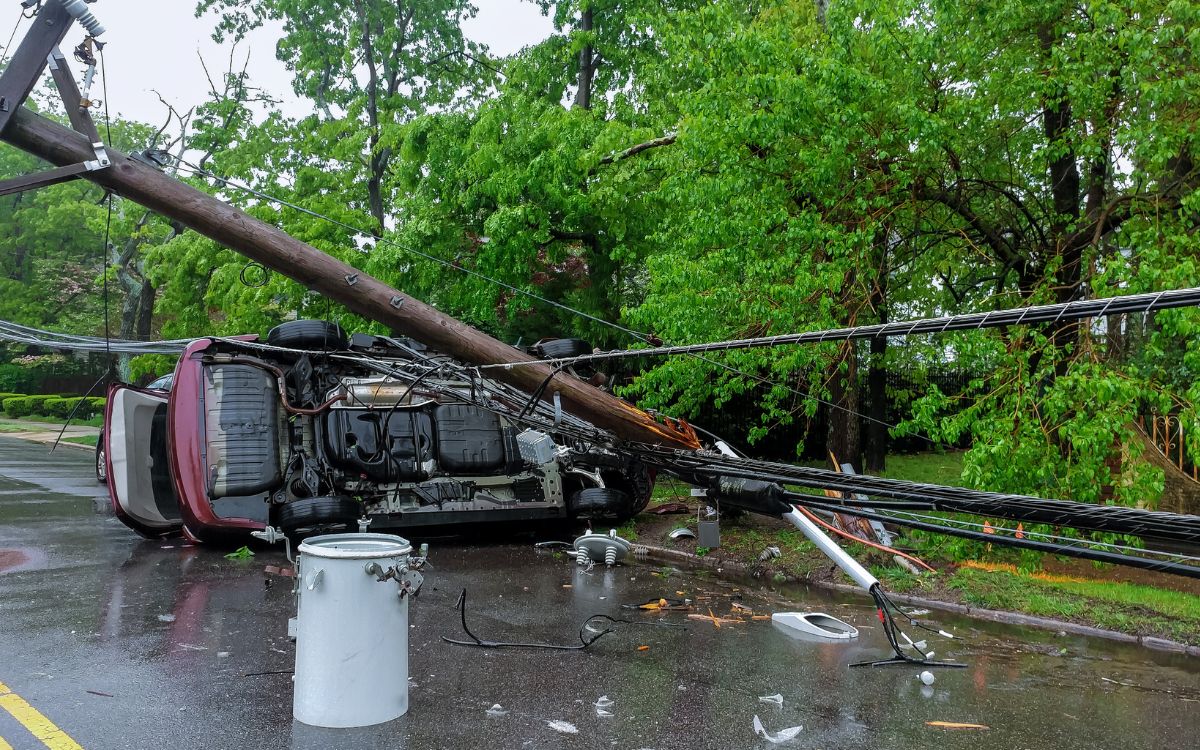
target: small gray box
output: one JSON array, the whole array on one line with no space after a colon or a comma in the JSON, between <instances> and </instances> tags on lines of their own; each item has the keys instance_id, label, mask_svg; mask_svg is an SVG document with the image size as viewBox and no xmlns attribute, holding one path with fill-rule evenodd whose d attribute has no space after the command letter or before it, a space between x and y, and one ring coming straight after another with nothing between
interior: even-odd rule
<instances>
[{"instance_id":1,"label":"small gray box","mask_svg":"<svg viewBox=\"0 0 1200 750\"><path fill-rule=\"evenodd\" d=\"M552 438L547 434L531 429L527 429L517 435L517 444L521 458L528 463L536 465L542 465L554 461L556 446Z\"/></svg>"},{"instance_id":2,"label":"small gray box","mask_svg":"<svg viewBox=\"0 0 1200 750\"><path fill-rule=\"evenodd\" d=\"M718 521L699 521L698 525L697 546L712 549L720 548L720 526Z\"/></svg>"}]
</instances>

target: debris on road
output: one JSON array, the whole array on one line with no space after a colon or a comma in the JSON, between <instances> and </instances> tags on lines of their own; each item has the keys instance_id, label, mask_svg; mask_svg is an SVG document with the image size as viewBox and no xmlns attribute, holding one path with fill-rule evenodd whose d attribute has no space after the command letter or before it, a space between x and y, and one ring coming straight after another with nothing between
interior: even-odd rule
<instances>
[{"instance_id":1,"label":"debris on road","mask_svg":"<svg viewBox=\"0 0 1200 750\"><path fill-rule=\"evenodd\" d=\"M858 629L843 621L824 613L779 612L772 615L772 621L785 628L806 635L835 640L848 640L858 636Z\"/></svg>"},{"instance_id":2,"label":"debris on road","mask_svg":"<svg viewBox=\"0 0 1200 750\"><path fill-rule=\"evenodd\" d=\"M695 533L686 527L679 527L669 533L669 538L674 540L685 539L695 539Z\"/></svg>"},{"instance_id":3,"label":"debris on road","mask_svg":"<svg viewBox=\"0 0 1200 750\"><path fill-rule=\"evenodd\" d=\"M769 703L782 706L784 701L782 694L774 694L772 695L760 696L758 701L765 703Z\"/></svg>"},{"instance_id":4,"label":"debris on road","mask_svg":"<svg viewBox=\"0 0 1200 750\"><path fill-rule=\"evenodd\" d=\"M545 723L553 730L566 734L578 734L579 729L569 722L558 720L549 720Z\"/></svg>"},{"instance_id":5,"label":"debris on road","mask_svg":"<svg viewBox=\"0 0 1200 750\"><path fill-rule=\"evenodd\" d=\"M687 504L680 502L668 502L650 509L648 512L653 514L660 515L688 514L692 511Z\"/></svg>"},{"instance_id":6,"label":"debris on road","mask_svg":"<svg viewBox=\"0 0 1200 750\"><path fill-rule=\"evenodd\" d=\"M492 705L485 713L489 716L502 716L508 714L508 710L504 709L499 703Z\"/></svg>"},{"instance_id":7,"label":"debris on road","mask_svg":"<svg viewBox=\"0 0 1200 750\"><path fill-rule=\"evenodd\" d=\"M986 730L991 728L987 725L971 723L936 721L928 721L924 723L931 727L949 729L977 729Z\"/></svg>"},{"instance_id":8,"label":"debris on road","mask_svg":"<svg viewBox=\"0 0 1200 750\"><path fill-rule=\"evenodd\" d=\"M793 739L802 731L803 727L799 726L791 727L783 729L773 735L767 732L759 718L756 714L753 718L753 727L755 733L773 744L779 744Z\"/></svg>"},{"instance_id":9,"label":"debris on road","mask_svg":"<svg viewBox=\"0 0 1200 750\"><path fill-rule=\"evenodd\" d=\"M932 672L927 670L920 673L919 678L922 683L927 686L933 685L936 679Z\"/></svg>"}]
</instances>

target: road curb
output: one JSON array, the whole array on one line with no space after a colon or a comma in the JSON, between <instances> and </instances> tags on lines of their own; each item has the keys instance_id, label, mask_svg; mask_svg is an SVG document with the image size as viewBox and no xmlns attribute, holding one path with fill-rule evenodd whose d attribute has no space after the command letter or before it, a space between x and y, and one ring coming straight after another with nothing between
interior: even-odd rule
<instances>
[{"instance_id":1,"label":"road curb","mask_svg":"<svg viewBox=\"0 0 1200 750\"><path fill-rule=\"evenodd\" d=\"M1140 636L1069 622L1005 611L995 610L898 593L889 592L888 597L899 603L946 611L988 621L1019 625L1083 636L1108 639L1116 642L1140 645L1149 649L1200 657L1200 647L1152 636ZM647 545L637 545L634 552L639 558L676 563L693 568L712 570L719 573L729 571L744 574L749 573L749 566L739 562L713 557L700 557L692 553ZM820 581L802 581L805 585L846 593L865 595L860 588L852 585Z\"/></svg>"},{"instance_id":2,"label":"road curb","mask_svg":"<svg viewBox=\"0 0 1200 750\"><path fill-rule=\"evenodd\" d=\"M42 439L48 434L43 432L32 432L30 433L0 433L0 435L14 438L29 442L39 443L45 445L53 445L54 441L53 437ZM65 446L90 451L95 451L95 446L79 444L63 440L58 443L59 448Z\"/></svg>"}]
</instances>

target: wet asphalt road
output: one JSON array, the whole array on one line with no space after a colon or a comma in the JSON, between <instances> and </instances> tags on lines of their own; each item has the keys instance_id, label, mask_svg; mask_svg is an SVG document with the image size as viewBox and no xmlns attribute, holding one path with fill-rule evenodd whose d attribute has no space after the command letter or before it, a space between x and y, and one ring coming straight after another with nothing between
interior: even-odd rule
<instances>
[{"instance_id":1,"label":"wet asphalt road","mask_svg":"<svg viewBox=\"0 0 1200 750\"><path fill-rule=\"evenodd\" d=\"M293 607L289 579L265 575L264 565L284 562L282 553L262 550L252 561L228 561L219 550L140 540L106 512L107 495L92 479L89 452L62 449L51 458L44 447L0 436L0 680L87 750L114 748L412 748L772 748L751 729L756 713L771 732L801 724L805 729L783 748L1195 748L1200 734L1200 659L946 616L938 621L965 639L933 648L970 665L965 670L939 670L935 685L923 689L913 668L848 669L849 662L888 655L867 598L840 599L802 589L773 592L642 566L582 573L566 560L532 550L528 542L485 545L435 539L425 589L412 608L410 713L395 722L361 730L319 730L292 722L291 713L292 646L284 634ZM584 652L486 651L444 644L439 636L460 636L454 603L463 587L470 589L470 624L480 637L569 643L588 614L627 615L617 605L684 591L724 615L734 596L759 613L785 608L827 610L863 628L858 641L848 645L797 641L761 621L716 628L675 613L661 618L687 628L627 626ZM0 738L17 750L44 748L12 714L0 710ZM984 723L986 730L933 728L927 721ZM592 704L603 694L614 700L611 717L599 717ZM758 699L776 692L785 698L781 708ZM563 734L550 721L569 722L579 733ZM485 715L498 702L509 712L501 717Z\"/></svg>"}]
</instances>

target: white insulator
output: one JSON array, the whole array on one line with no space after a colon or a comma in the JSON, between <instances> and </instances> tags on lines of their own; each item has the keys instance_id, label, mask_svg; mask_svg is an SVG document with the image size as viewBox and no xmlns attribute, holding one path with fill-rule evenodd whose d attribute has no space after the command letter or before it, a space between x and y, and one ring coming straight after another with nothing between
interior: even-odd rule
<instances>
[{"instance_id":1,"label":"white insulator","mask_svg":"<svg viewBox=\"0 0 1200 750\"><path fill-rule=\"evenodd\" d=\"M591 561L589 556L586 550L578 550L576 554L576 561L581 567L589 565Z\"/></svg>"},{"instance_id":2,"label":"white insulator","mask_svg":"<svg viewBox=\"0 0 1200 750\"><path fill-rule=\"evenodd\" d=\"M611 567L615 565L617 561L617 548L610 545L607 549L605 555L605 562L607 566Z\"/></svg>"},{"instance_id":3,"label":"white insulator","mask_svg":"<svg viewBox=\"0 0 1200 750\"><path fill-rule=\"evenodd\" d=\"M105 29L96 17L90 10L85 0L64 0L64 9L84 26L91 37L100 37L105 31Z\"/></svg>"}]
</instances>

